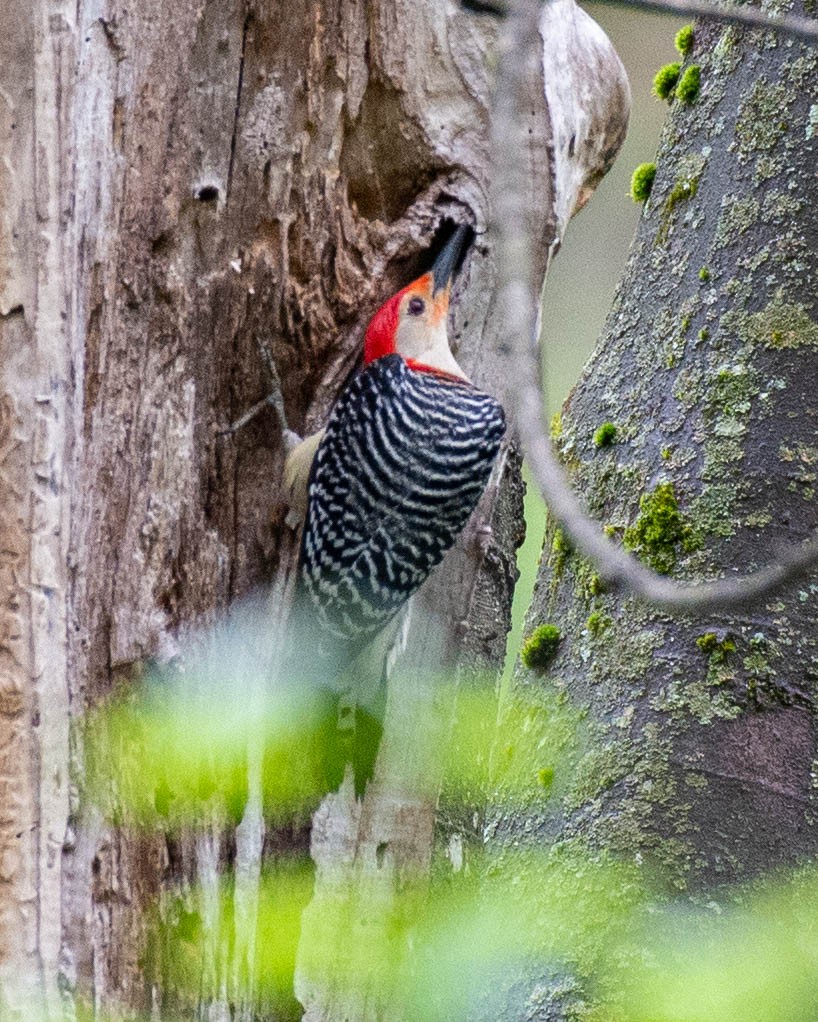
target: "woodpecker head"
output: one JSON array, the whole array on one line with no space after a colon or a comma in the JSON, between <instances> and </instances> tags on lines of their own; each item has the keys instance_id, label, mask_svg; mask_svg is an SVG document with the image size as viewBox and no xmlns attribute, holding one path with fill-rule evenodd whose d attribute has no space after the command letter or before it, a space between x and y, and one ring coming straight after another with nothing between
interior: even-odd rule
<instances>
[{"instance_id":1,"label":"woodpecker head","mask_svg":"<svg viewBox=\"0 0 818 1022\"><path fill-rule=\"evenodd\" d=\"M396 353L402 355L411 367L421 371L436 371L468 379L454 358L449 346L447 325L451 285L467 243L472 235L472 228L460 224L439 254L431 270L392 296L374 315L367 329L364 344L364 363L367 364L387 354Z\"/></svg>"}]
</instances>

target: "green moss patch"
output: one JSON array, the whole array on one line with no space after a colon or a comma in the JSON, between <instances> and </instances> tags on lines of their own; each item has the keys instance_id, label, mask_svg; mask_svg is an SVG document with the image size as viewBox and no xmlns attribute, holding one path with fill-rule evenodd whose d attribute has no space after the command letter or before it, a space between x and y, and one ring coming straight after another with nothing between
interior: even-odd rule
<instances>
[{"instance_id":1,"label":"green moss patch","mask_svg":"<svg viewBox=\"0 0 818 1022\"><path fill-rule=\"evenodd\" d=\"M633 201L638 203L646 201L650 195L656 174L656 164L652 162L648 162L640 164L636 167L632 175L630 187L630 194Z\"/></svg>"},{"instance_id":2,"label":"green moss patch","mask_svg":"<svg viewBox=\"0 0 818 1022\"><path fill-rule=\"evenodd\" d=\"M681 66L679 62L674 62L665 65L658 70L653 81L653 93L659 98L665 100L669 100L673 98L675 88L680 77Z\"/></svg>"},{"instance_id":3,"label":"green moss patch","mask_svg":"<svg viewBox=\"0 0 818 1022\"><path fill-rule=\"evenodd\" d=\"M586 627L590 635L597 636L605 630L611 623L611 618L599 611L595 611L589 615L586 623Z\"/></svg>"},{"instance_id":4,"label":"green moss patch","mask_svg":"<svg viewBox=\"0 0 818 1022\"><path fill-rule=\"evenodd\" d=\"M612 422L605 422L595 431L593 439L594 445L598 448L608 447L615 443L617 436L617 428Z\"/></svg>"},{"instance_id":5,"label":"green moss patch","mask_svg":"<svg viewBox=\"0 0 818 1022\"><path fill-rule=\"evenodd\" d=\"M682 57L686 56L692 51L695 40L693 26L689 24L683 27L677 32L674 40L674 44L677 51Z\"/></svg>"},{"instance_id":6,"label":"green moss patch","mask_svg":"<svg viewBox=\"0 0 818 1022\"><path fill-rule=\"evenodd\" d=\"M732 636L727 635L720 638L718 634L714 632L707 632L696 638L696 643L700 650L712 660L716 663L723 663L726 659L728 655L736 651L736 644Z\"/></svg>"},{"instance_id":7,"label":"green moss patch","mask_svg":"<svg viewBox=\"0 0 818 1022\"><path fill-rule=\"evenodd\" d=\"M701 70L699 66L694 64L686 68L680 76L675 89L675 96L683 104L692 104L698 98L701 82Z\"/></svg>"},{"instance_id":8,"label":"green moss patch","mask_svg":"<svg viewBox=\"0 0 818 1022\"><path fill-rule=\"evenodd\" d=\"M680 551L690 551L698 546L693 529L681 512L671 482L659 483L652 492L641 495L639 507L639 514L635 523L624 531L623 542L625 548L636 553L658 573L667 574L674 568Z\"/></svg>"},{"instance_id":9,"label":"green moss patch","mask_svg":"<svg viewBox=\"0 0 818 1022\"><path fill-rule=\"evenodd\" d=\"M548 623L538 626L524 642L521 651L521 661L526 668L539 673L545 671L555 657L562 637L560 630L556 625Z\"/></svg>"},{"instance_id":10,"label":"green moss patch","mask_svg":"<svg viewBox=\"0 0 818 1022\"><path fill-rule=\"evenodd\" d=\"M550 548L551 552L549 562L551 568L556 578L561 577L569 556L572 552L572 548L569 540L564 531L559 526L555 526Z\"/></svg>"},{"instance_id":11,"label":"green moss patch","mask_svg":"<svg viewBox=\"0 0 818 1022\"><path fill-rule=\"evenodd\" d=\"M563 426L562 415L559 410L552 415L550 422L550 437L555 443L560 440L563 434Z\"/></svg>"}]
</instances>

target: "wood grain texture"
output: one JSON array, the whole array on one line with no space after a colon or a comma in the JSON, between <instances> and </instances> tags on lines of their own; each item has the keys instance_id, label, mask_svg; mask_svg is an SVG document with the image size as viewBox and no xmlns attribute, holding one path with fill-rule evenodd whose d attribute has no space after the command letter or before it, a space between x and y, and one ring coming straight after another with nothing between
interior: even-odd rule
<instances>
[{"instance_id":1,"label":"wood grain texture","mask_svg":"<svg viewBox=\"0 0 818 1022\"><path fill-rule=\"evenodd\" d=\"M69 89L72 51L64 5L57 3L45 10L5 11L0 16L0 146L4 155L0 165L0 488L0 706L0 784L2 788L0 932L4 1010L11 1018L24 1017L45 1000L54 1006L60 942L60 863L68 796L68 727L66 669L68 485L66 474L70 412L69 334L71 290L64 267L72 258L59 226L66 213L57 186L60 144L69 136L65 89ZM41 966L50 978L43 989L39 983Z\"/></svg>"}]
</instances>

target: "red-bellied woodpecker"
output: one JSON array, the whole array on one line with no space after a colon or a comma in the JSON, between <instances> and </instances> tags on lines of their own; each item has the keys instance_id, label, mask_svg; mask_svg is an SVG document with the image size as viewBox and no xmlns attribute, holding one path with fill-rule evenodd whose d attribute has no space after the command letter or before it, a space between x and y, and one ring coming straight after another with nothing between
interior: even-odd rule
<instances>
[{"instance_id":1,"label":"red-bellied woodpecker","mask_svg":"<svg viewBox=\"0 0 818 1022\"><path fill-rule=\"evenodd\" d=\"M506 428L501 404L470 382L450 351L447 325L451 284L472 229L459 226L429 271L390 298L371 319L364 341L364 368L338 399L325 429L293 450L284 473L291 492L302 486L310 465L294 614L311 619L309 647L299 659L312 661L312 681L328 684L397 613L448 551L471 516L487 483Z\"/></svg>"}]
</instances>

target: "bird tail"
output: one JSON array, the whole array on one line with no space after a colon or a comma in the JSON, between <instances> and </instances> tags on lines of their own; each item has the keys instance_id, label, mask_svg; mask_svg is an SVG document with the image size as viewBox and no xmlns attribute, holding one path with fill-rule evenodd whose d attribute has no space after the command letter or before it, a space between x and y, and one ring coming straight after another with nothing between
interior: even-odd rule
<instances>
[{"instance_id":1,"label":"bird tail","mask_svg":"<svg viewBox=\"0 0 818 1022\"><path fill-rule=\"evenodd\" d=\"M294 600L282 673L288 682L310 688L320 703L324 721L321 738L323 747L324 773L328 790L337 790L350 766L352 771L356 795L361 797L373 776L382 734L386 703L386 683L387 661L401 623L400 615L373 637L353 641L337 639L320 629L314 613L301 592L297 591Z\"/></svg>"}]
</instances>

